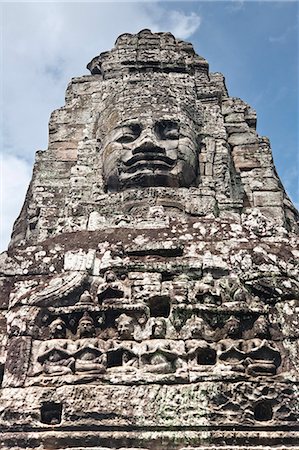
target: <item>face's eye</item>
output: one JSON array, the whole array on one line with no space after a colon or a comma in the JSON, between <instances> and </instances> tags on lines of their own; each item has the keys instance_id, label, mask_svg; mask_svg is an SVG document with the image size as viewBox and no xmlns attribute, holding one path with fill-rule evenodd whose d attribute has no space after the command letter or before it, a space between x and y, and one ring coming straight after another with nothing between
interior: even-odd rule
<instances>
[{"instance_id":1,"label":"face's eye","mask_svg":"<svg viewBox=\"0 0 299 450\"><path fill-rule=\"evenodd\" d=\"M139 136L141 132L141 127L137 124L133 124L131 125L127 125L122 127L120 131L120 135L116 140L116 142L121 143L127 143L132 142L139 137Z\"/></svg>"},{"instance_id":2,"label":"face's eye","mask_svg":"<svg viewBox=\"0 0 299 450\"><path fill-rule=\"evenodd\" d=\"M155 130L157 135L160 139L169 140L177 140L179 137L179 125L177 122L169 120L165 120L158 122L155 127Z\"/></svg>"}]
</instances>

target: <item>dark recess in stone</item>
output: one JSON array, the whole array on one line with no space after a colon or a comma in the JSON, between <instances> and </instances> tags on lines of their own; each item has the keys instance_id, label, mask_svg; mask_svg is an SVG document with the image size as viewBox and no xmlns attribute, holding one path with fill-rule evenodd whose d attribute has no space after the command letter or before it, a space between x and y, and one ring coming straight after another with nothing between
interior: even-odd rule
<instances>
[{"instance_id":1,"label":"dark recess in stone","mask_svg":"<svg viewBox=\"0 0 299 450\"><path fill-rule=\"evenodd\" d=\"M201 349L198 354L197 357L197 363L200 365L212 365L216 364L216 351L213 349L205 348L207 349Z\"/></svg>"},{"instance_id":2,"label":"dark recess in stone","mask_svg":"<svg viewBox=\"0 0 299 450\"><path fill-rule=\"evenodd\" d=\"M123 351L121 350L117 350L115 351L109 352L107 355L107 368L122 366Z\"/></svg>"},{"instance_id":3,"label":"dark recess in stone","mask_svg":"<svg viewBox=\"0 0 299 450\"><path fill-rule=\"evenodd\" d=\"M60 403L49 402L42 404L41 409L41 422L47 424L51 425L55 425L61 423L62 411L62 404Z\"/></svg>"},{"instance_id":4,"label":"dark recess in stone","mask_svg":"<svg viewBox=\"0 0 299 450\"><path fill-rule=\"evenodd\" d=\"M168 317L170 313L170 300L166 297L155 297L149 300L150 313L151 317Z\"/></svg>"},{"instance_id":5,"label":"dark recess in stone","mask_svg":"<svg viewBox=\"0 0 299 450\"><path fill-rule=\"evenodd\" d=\"M255 405L254 410L254 416L255 420L260 421L268 421L272 419L273 415L273 410L270 402L266 401L260 401Z\"/></svg>"}]
</instances>

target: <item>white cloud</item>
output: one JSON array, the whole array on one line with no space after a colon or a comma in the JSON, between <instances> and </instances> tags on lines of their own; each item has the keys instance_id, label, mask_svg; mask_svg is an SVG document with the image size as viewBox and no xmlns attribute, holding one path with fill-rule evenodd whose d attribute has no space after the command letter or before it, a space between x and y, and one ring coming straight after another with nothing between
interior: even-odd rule
<instances>
[{"instance_id":1,"label":"white cloud","mask_svg":"<svg viewBox=\"0 0 299 450\"><path fill-rule=\"evenodd\" d=\"M278 35L274 36L269 36L269 42L275 44L285 44L288 40L293 32L298 32L298 26L294 27L295 26L290 26L286 28L284 32Z\"/></svg>"},{"instance_id":2,"label":"white cloud","mask_svg":"<svg viewBox=\"0 0 299 450\"><path fill-rule=\"evenodd\" d=\"M13 223L21 209L27 188L30 180L32 169L30 164L23 160L14 156L3 155L1 161L1 184L0 188L1 196L1 211L0 238L1 248L5 248L7 246L12 229Z\"/></svg>"},{"instance_id":3,"label":"white cloud","mask_svg":"<svg viewBox=\"0 0 299 450\"><path fill-rule=\"evenodd\" d=\"M153 23L152 31L158 32L163 31L171 32L176 38L182 39L186 39L188 38L197 31L201 23L201 17L196 13L192 11L190 12L183 11L182 9L170 9L165 0L162 3L144 4L144 7L149 14L153 17L154 25ZM180 1L176 2L182 4L183 3Z\"/></svg>"},{"instance_id":4,"label":"white cloud","mask_svg":"<svg viewBox=\"0 0 299 450\"><path fill-rule=\"evenodd\" d=\"M200 27L201 19L199 15L193 12L187 14L180 11L174 10L170 11L168 15L166 15L166 25L169 31L173 33L177 37L183 39L187 39Z\"/></svg>"},{"instance_id":5,"label":"white cloud","mask_svg":"<svg viewBox=\"0 0 299 450\"><path fill-rule=\"evenodd\" d=\"M228 3L227 9L231 12L238 12L244 9L245 5L245 0L230 0Z\"/></svg>"},{"instance_id":6,"label":"white cloud","mask_svg":"<svg viewBox=\"0 0 299 450\"><path fill-rule=\"evenodd\" d=\"M153 24L150 17L139 4L120 4L116 15L114 5L105 4L25 3L4 4L3 59L5 70L3 74L5 90L4 97L4 125L6 146L5 150L20 155L32 161L35 150L47 147L47 123L51 111L64 103L64 92L67 84L72 76L79 76L87 72L85 67L89 60L100 52L111 48L117 36L126 31L134 32Z\"/></svg>"}]
</instances>

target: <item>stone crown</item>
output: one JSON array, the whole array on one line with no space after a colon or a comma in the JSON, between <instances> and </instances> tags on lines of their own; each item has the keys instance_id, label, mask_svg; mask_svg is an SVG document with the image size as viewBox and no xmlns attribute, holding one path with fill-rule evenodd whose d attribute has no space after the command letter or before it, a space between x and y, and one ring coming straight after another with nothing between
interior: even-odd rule
<instances>
[{"instance_id":1,"label":"stone crown","mask_svg":"<svg viewBox=\"0 0 299 450\"><path fill-rule=\"evenodd\" d=\"M152 33L149 29L145 29L134 35L127 33L120 35L116 41L115 46L111 51L102 53L91 60L87 67L93 75L101 74L105 78L113 78L123 74L138 72L146 72L150 71L167 73L172 72L193 74L197 71L208 73L208 63L204 58L196 54L191 43L176 39L171 33Z\"/></svg>"}]
</instances>

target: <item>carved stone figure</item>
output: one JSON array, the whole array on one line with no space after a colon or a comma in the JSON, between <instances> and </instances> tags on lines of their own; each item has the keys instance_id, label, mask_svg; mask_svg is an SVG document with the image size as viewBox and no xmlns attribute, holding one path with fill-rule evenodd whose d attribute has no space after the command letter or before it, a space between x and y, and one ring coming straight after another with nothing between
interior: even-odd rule
<instances>
[{"instance_id":1,"label":"carved stone figure","mask_svg":"<svg viewBox=\"0 0 299 450\"><path fill-rule=\"evenodd\" d=\"M104 276L104 280L99 284L97 293L100 303L107 304L112 303L116 301L116 299L120 299L125 297L125 294L128 298L128 292L122 281L118 279L114 271L109 270L105 272Z\"/></svg>"},{"instance_id":2,"label":"carved stone figure","mask_svg":"<svg viewBox=\"0 0 299 450\"><path fill-rule=\"evenodd\" d=\"M75 358L62 346L59 340L57 342L53 341L52 345L43 349L38 357L38 363L42 364L44 373L57 376L63 375L70 374L74 373L75 369Z\"/></svg>"},{"instance_id":3,"label":"carved stone figure","mask_svg":"<svg viewBox=\"0 0 299 450\"><path fill-rule=\"evenodd\" d=\"M162 339L166 337L166 333L167 329L166 320L163 318L156 318L152 326L152 331L151 338L156 339Z\"/></svg>"},{"instance_id":4,"label":"carved stone figure","mask_svg":"<svg viewBox=\"0 0 299 450\"><path fill-rule=\"evenodd\" d=\"M221 292L222 303L236 302L237 304L248 303L252 300L248 292L240 282L240 280L235 278L229 277L225 277L220 279L218 283L219 288Z\"/></svg>"},{"instance_id":5,"label":"carved stone figure","mask_svg":"<svg viewBox=\"0 0 299 450\"><path fill-rule=\"evenodd\" d=\"M123 342L112 345L112 347L108 349L107 353L108 361L108 367L114 370L112 371L118 370L125 373L136 372L139 367L139 362L138 347L130 342Z\"/></svg>"},{"instance_id":6,"label":"carved stone figure","mask_svg":"<svg viewBox=\"0 0 299 450\"><path fill-rule=\"evenodd\" d=\"M247 355L248 353L247 365L247 374L254 376L268 376L275 375L278 368L281 362L280 352L276 349L270 343L265 340L255 339L248 342Z\"/></svg>"},{"instance_id":7,"label":"carved stone figure","mask_svg":"<svg viewBox=\"0 0 299 450\"><path fill-rule=\"evenodd\" d=\"M210 330L208 326L204 320L202 318L195 315L191 315L193 316L187 320L185 324L182 328L181 330L181 334L182 338L187 339L207 339L212 338L213 334L212 330Z\"/></svg>"},{"instance_id":8,"label":"carved stone figure","mask_svg":"<svg viewBox=\"0 0 299 450\"><path fill-rule=\"evenodd\" d=\"M105 351L103 348L103 343L97 340L93 339L81 339L78 343L78 350L74 353L75 363L75 369L76 373L86 372L91 373L98 373L100 374L106 372L107 362L107 356Z\"/></svg>"},{"instance_id":9,"label":"carved stone figure","mask_svg":"<svg viewBox=\"0 0 299 450\"><path fill-rule=\"evenodd\" d=\"M229 371L239 373L244 373L246 368L245 362L246 358L246 351L244 348L244 342L239 340L226 339L220 341L217 346L217 352L219 361L223 364L221 368L222 371Z\"/></svg>"},{"instance_id":10,"label":"carved stone figure","mask_svg":"<svg viewBox=\"0 0 299 450\"><path fill-rule=\"evenodd\" d=\"M220 304L221 302L220 290L211 273L208 271L200 281L196 282L196 297L199 302L206 304Z\"/></svg>"},{"instance_id":11,"label":"carved stone figure","mask_svg":"<svg viewBox=\"0 0 299 450\"><path fill-rule=\"evenodd\" d=\"M127 371L130 368L134 369L139 367L139 365L138 356L131 351L129 350L125 350L123 353L122 361L122 365L126 368Z\"/></svg>"},{"instance_id":12,"label":"carved stone figure","mask_svg":"<svg viewBox=\"0 0 299 450\"><path fill-rule=\"evenodd\" d=\"M182 361L183 351L181 343L176 343L159 339L155 341L147 341L142 352L141 357L141 367L142 371L152 373L161 374L165 374L174 372L178 369L183 368L183 359Z\"/></svg>"},{"instance_id":13,"label":"carved stone figure","mask_svg":"<svg viewBox=\"0 0 299 450\"><path fill-rule=\"evenodd\" d=\"M186 347L187 355L189 362L189 370L206 370L211 367L213 367L216 363L216 352L214 348L209 344L205 341L201 340L187 340L186 343Z\"/></svg>"},{"instance_id":14,"label":"carved stone figure","mask_svg":"<svg viewBox=\"0 0 299 450\"><path fill-rule=\"evenodd\" d=\"M268 338L269 336L269 323L267 318L263 315L262 315L258 317L254 323L253 326L252 332L254 337L261 338Z\"/></svg>"}]
</instances>

